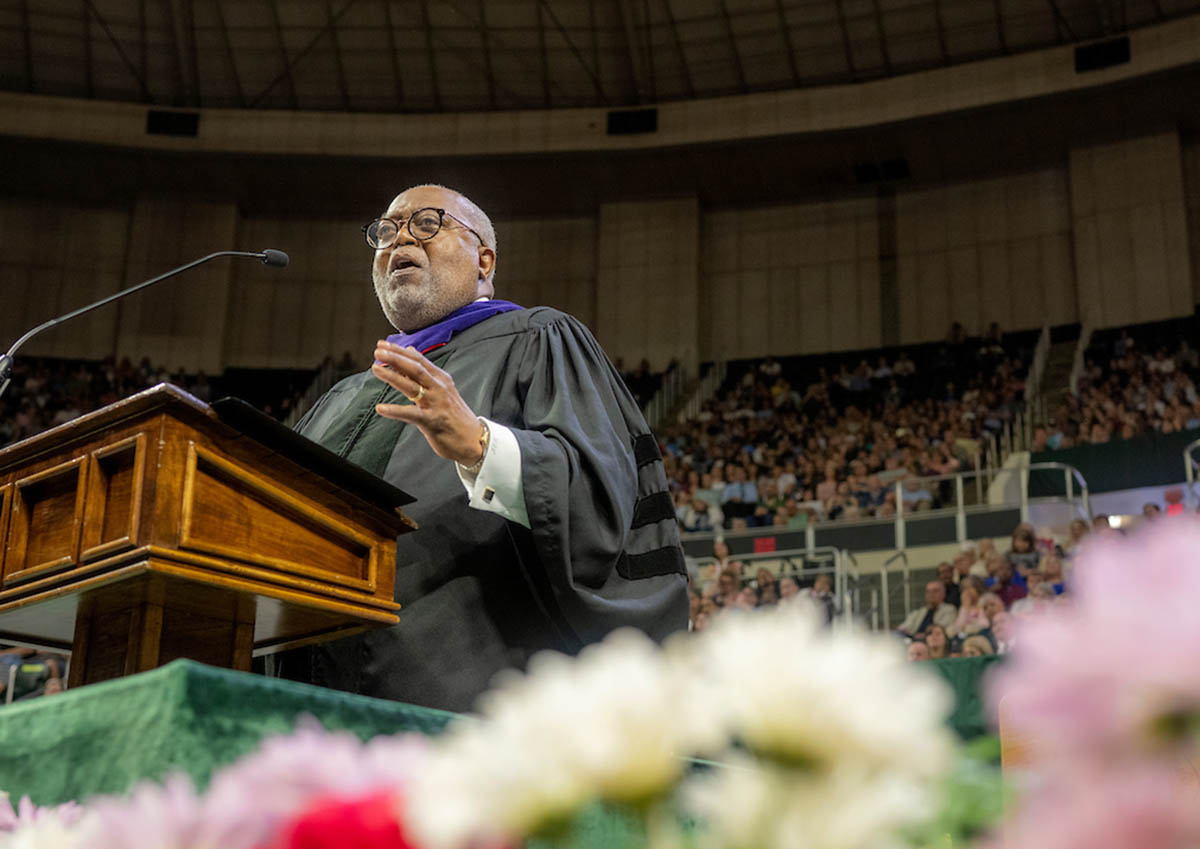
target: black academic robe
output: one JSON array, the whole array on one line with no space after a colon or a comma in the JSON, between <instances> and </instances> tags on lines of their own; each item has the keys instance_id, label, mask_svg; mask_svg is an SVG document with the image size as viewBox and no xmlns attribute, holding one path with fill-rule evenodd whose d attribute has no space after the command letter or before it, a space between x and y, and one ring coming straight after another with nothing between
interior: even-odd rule
<instances>
[{"instance_id":1,"label":"black academic robe","mask_svg":"<svg viewBox=\"0 0 1200 849\"><path fill-rule=\"evenodd\" d=\"M467 329L426 356L451 375L465 402L478 414L512 429L520 446L522 482L531 529L471 506L453 463L435 455L418 429L373 413L376 402L397 403L401 397L367 371L345 379L323 396L298 426L299 431L411 493L417 501L404 508L420 528L398 538L395 598L402 606L398 625L283 656L281 674L349 691L452 710L468 710L500 669L522 666L532 653L545 648L573 652L620 626L635 626L657 639L687 626L686 572L659 448L634 400L589 330L570 316L545 307L499 314Z\"/></svg>"}]
</instances>

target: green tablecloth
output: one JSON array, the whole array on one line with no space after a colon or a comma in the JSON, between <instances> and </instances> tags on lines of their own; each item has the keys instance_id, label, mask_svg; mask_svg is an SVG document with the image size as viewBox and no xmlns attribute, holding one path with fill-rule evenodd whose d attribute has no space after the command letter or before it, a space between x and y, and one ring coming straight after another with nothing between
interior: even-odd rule
<instances>
[{"instance_id":1,"label":"green tablecloth","mask_svg":"<svg viewBox=\"0 0 1200 849\"><path fill-rule=\"evenodd\" d=\"M980 736L994 733L993 725L988 718L982 696L982 683L989 669L995 664L1004 661L1003 656L992 655L978 658L959 658L928 661L951 687L954 693L954 709L947 723L965 740L971 740Z\"/></svg>"},{"instance_id":2,"label":"green tablecloth","mask_svg":"<svg viewBox=\"0 0 1200 849\"><path fill-rule=\"evenodd\" d=\"M182 659L150 672L0 708L0 789L45 804L84 799L96 793L122 793L142 778L159 778L174 770L183 770L203 786L216 769L253 750L262 737L291 730L299 715L312 715L327 729L349 730L363 738L408 731L430 734L439 733L454 715L446 712L348 694L297 683L209 667ZM987 731L979 696L981 674L998 658L977 658L931 662L955 690L956 707L949 724L968 740Z\"/></svg>"},{"instance_id":3,"label":"green tablecloth","mask_svg":"<svg viewBox=\"0 0 1200 849\"><path fill-rule=\"evenodd\" d=\"M174 770L184 770L203 786L216 769L253 750L263 737L293 729L298 716L312 715L327 729L349 730L363 737L411 731L429 734L439 732L454 715L450 713L344 693L180 660L146 673L89 686L0 708L0 788L16 797L27 794L40 805L83 799L95 793L124 793L140 778L159 778Z\"/></svg>"}]
</instances>

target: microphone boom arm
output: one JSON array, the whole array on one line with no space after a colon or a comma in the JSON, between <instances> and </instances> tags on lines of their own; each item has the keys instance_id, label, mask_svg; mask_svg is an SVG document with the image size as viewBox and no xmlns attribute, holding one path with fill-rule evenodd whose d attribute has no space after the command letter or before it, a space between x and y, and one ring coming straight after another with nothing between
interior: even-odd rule
<instances>
[{"instance_id":1,"label":"microphone boom arm","mask_svg":"<svg viewBox=\"0 0 1200 849\"><path fill-rule=\"evenodd\" d=\"M28 331L17 340L4 355L0 355L0 397L8 386L16 352L26 341L43 331L146 288L168 278L222 256L229 256L259 258L265 263L275 264L267 252L222 251L213 253L138 284L115 293L101 300L45 322Z\"/></svg>"}]
</instances>

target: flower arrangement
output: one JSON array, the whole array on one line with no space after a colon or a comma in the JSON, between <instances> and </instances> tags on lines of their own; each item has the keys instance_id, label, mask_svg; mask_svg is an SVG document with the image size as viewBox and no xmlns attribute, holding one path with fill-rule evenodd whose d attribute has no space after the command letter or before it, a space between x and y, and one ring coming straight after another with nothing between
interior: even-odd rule
<instances>
[{"instance_id":1,"label":"flower arrangement","mask_svg":"<svg viewBox=\"0 0 1200 849\"><path fill-rule=\"evenodd\" d=\"M939 806L940 777L952 759L955 744L943 721L951 700L937 677L906 663L901 648L890 639L854 631L830 632L807 604L723 620L701 635L682 635L662 649L637 632L619 631L573 658L547 653L534 657L527 672L507 674L481 701L479 718L462 718L437 740L409 737L360 740L307 725L293 735L270 739L256 752L218 773L203 794L183 776L141 785L125 798L99 798L63 812L23 810L0 821L0 847L75 849L453 849L515 846L530 838L568 839L581 814L599 803L626 816L634 842L647 846L835 847L845 849L887 846L903 829L930 817ZM774 666L751 661L766 646L783 646L794 662ZM710 757L721 765L697 771L689 757Z\"/></svg>"},{"instance_id":2,"label":"flower arrangement","mask_svg":"<svg viewBox=\"0 0 1200 849\"><path fill-rule=\"evenodd\" d=\"M679 636L661 648L635 632L618 632L573 658L543 653L522 673L509 673L480 703L478 716L459 719L441 738L383 737L366 742L305 723L292 735L268 739L257 751L219 772L201 793L182 775L140 785L124 798L104 797L49 810L0 800L0 849L506 849L526 843L589 846L584 826L598 805L628 826L621 844L656 849L894 849L970 845L1001 811L996 772L965 756L943 722L951 701L944 684L922 664L909 664L894 639L850 629L828 630L814 610L799 602L778 609L723 617L702 633ZM1188 609L1200 595L1200 526L1181 522L1160 532L1095 546L1082 555L1074 577L1075 604L1020 626L1013 655L988 689L1007 726L1039 753L1001 833L978 844L1036 849L1182 849L1200 846L1200 784L1180 777L1196 763L1200 738L1200 679L1190 667L1200 652L1200 622Z\"/></svg>"}]
</instances>

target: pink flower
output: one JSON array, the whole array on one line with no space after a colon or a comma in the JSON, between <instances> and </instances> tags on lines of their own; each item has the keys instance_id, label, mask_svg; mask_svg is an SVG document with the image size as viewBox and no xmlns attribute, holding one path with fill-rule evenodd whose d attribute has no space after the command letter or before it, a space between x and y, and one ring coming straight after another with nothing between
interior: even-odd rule
<instances>
[{"instance_id":1,"label":"pink flower","mask_svg":"<svg viewBox=\"0 0 1200 849\"><path fill-rule=\"evenodd\" d=\"M1195 609L1200 596L1200 524L1190 519L1172 519L1126 538L1114 537L1091 544L1081 554L1071 581L1076 603L1065 609L1058 608L1017 623L1016 646L1009 663L1000 669L988 686L990 704L1002 712L1005 730L1029 742L1037 755L1106 759L1130 750L1161 751L1172 742L1163 732L1166 718L1200 714L1200 676L1193 673L1200 654L1200 618Z\"/></svg>"},{"instance_id":2,"label":"pink flower","mask_svg":"<svg viewBox=\"0 0 1200 849\"><path fill-rule=\"evenodd\" d=\"M294 734L269 738L254 752L215 774L204 797L199 797L187 776L174 775L161 785L147 782L137 786L128 798L100 798L88 805L97 813L99 828L88 849L162 849L166 847L218 847L222 849L253 849L273 842L281 827L322 798L333 796L352 799L382 792L398 793L424 758L425 740L417 736L377 738L365 744L348 732L326 732L314 722L304 722Z\"/></svg>"},{"instance_id":3,"label":"pink flower","mask_svg":"<svg viewBox=\"0 0 1200 849\"><path fill-rule=\"evenodd\" d=\"M1192 849L1200 844L1200 790L1194 785L1187 785L1171 770L1152 765L1103 772L1080 774L1048 784L1044 791L1025 801L1013 821L1007 824L988 849L1149 849Z\"/></svg>"}]
</instances>

